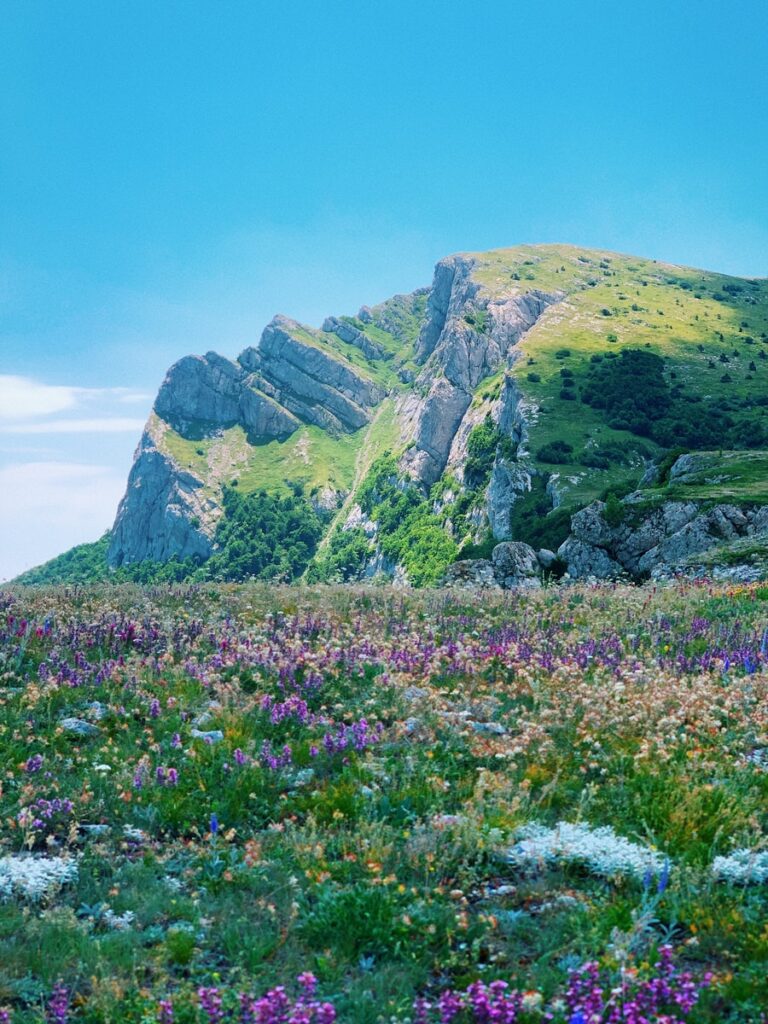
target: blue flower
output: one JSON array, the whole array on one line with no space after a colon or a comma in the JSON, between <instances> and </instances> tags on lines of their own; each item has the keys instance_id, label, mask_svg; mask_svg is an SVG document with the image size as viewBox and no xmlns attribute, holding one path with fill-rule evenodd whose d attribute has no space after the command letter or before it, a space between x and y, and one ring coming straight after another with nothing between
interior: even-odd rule
<instances>
[{"instance_id":1,"label":"blue flower","mask_svg":"<svg viewBox=\"0 0 768 1024\"><path fill-rule=\"evenodd\" d=\"M216 813L212 812L210 819L210 831L212 835L216 835L219 829L219 821Z\"/></svg>"},{"instance_id":2,"label":"blue flower","mask_svg":"<svg viewBox=\"0 0 768 1024\"><path fill-rule=\"evenodd\" d=\"M662 894L668 886L670 873L670 865L669 860L665 860L663 868L657 884L657 890L658 894Z\"/></svg>"}]
</instances>

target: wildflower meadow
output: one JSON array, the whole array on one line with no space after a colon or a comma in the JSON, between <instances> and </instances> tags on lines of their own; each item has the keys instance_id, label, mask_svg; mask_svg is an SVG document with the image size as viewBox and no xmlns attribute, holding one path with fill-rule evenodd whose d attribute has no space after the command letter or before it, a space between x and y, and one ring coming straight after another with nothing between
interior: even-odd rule
<instances>
[{"instance_id":1,"label":"wildflower meadow","mask_svg":"<svg viewBox=\"0 0 768 1024\"><path fill-rule=\"evenodd\" d=\"M0 594L0 823L0 1022L19 1024L216 1024L378 1024L535 1024L754 1022L768 1021L768 586L703 583L552 587L523 593L415 592L383 587L269 587L256 584L10 588Z\"/></svg>"}]
</instances>

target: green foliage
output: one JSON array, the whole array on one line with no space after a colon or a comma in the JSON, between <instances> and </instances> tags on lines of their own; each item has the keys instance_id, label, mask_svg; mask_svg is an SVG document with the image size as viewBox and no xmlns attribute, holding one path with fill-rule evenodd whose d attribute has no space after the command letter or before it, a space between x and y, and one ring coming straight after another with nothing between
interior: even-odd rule
<instances>
[{"instance_id":1,"label":"green foliage","mask_svg":"<svg viewBox=\"0 0 768 1024\"><path fill-rule=\"evenodd\" d=\"M641 350L622 349L619 359L593 366L588 373L587 386L583 394L583 401L594 408L604 409L610 425L618 429L627 429L642 436L650 436L652 432L651 424L668 413L672 403L669 387L664 377L664 364L662 359L653 353Z\"/></svg>"},{"instance_id":2,"label":"green foliage","mask_svg":"<svg viewBox=\"0 0 768 1024\"><path fill-rule=\"evenodd\" d=\"M457 554L457 544L444 530L441 522L433 512L431 502L414 482L399 477L395 459L390 455L384 455L374 463L358 492L358 500L361 507L378 525L377 539L382 552L389 559L405 568L412 583L417 586L428 586L437 583Z\"/></svg>"},{"instance_id":3,"label":"green foliage","mask_svg":"<svg viewBox=\"0 0 768 1024\"><path fill-rule=\"evenodd\" d=\"M466 313L464 317L466 323L473 327L480 333L486 333L488 324L488 313L486 309L481 309Z\"/></svg>"},{"instance_id":4,"label":"green foliage","mask_svg":"<svg viewBox=\"0 0 768 1024\"><path fill-rule=\"evenodd\" d=\"M164 563L145 561L111 569L106 562L109 533L93 544L81 545L46 564L19 577L16 582L31 585L73 584L101 582L151 584L176 583L188 580L240 580L249 578L294 580L304 571L322 535L322 524L313 507L298 490L289 496L271 495L263 491L245 495L234 489L226 489L224 497L224 514L218 525L214 540L214 554L207 562L191 558L182 560L175 556Z\"/></svg>"},{"instance_id":5,"label":"green foliage","mask_svg":"<svg viewBox=\"0 0 768 1024\"><path fill-rule=\"evenodd\" d=\"M475 426L470 433L467 442L467 457L464 469L465 484L471 489L479 489L487 486L497 451L504 457L511 460L516 457L516 446L510 436L501 432L489 414L482 423Z\"/></svg>"},{"instance_id":6,"label":"green foliage","mask_svg":"<svg viewBox=\"0 0 768 1024\"><path fill-rule=\"evenodd\" d=\"M470 541L462 545L456 560L485 559L490 559L494 548L498 544L497 540L489 530L479 540L475 542Z\"/></svg>"},{"instance_id":7,"label":"green foliage","mask_svg":"<svg viewBox=\"0 0 768 1024\"><path fill-rule=\"evenodd\" d=\"M595 409L602 410L610 427L617 430L627 430L637 435L649 438L663 447L682 445L690 449L705 449L725 443L731 447L759 447L766 442L766 430L762 423L753 418L735 420L727 401L705 401L698 395L687 395L682 385L671 386L666 378L664 361L654 353L639 349L623 349L617 359L591 365L582 395L583 401ZM720 383L728 383L733 379L726 373Z\"/></svg>"},{"instance_id":8,"label":"green foliage","mask_svg":"<svg viewBox=\"0 0 768 1024\"><path fill-rule=\"evenodd\" d=\"M630 440L628 441L607 441L588 448L580 457L579 461L585 466L598 469L607 469L612 465L629 465L633 458L641 457L646 460L653 457L654 451L651 447L638 440Z\"/></svg>"},{"instance_id":9,"label":"green foliage","mask_svg":"<svg viewBox=\"0 0 768 1024\"><path fill-rule=\"evenodd\" d=\"M43 564L20 575L14 582L27 585L42 585L75 584L100 581L109 577L109 571L106 560L110 537L108 531L96 542L78 545L59 556Z\"/></svg>"},{"instance_id":10,"label":"green foliage","mask_svg":"<svg viewBox=\"0 0 768 1024\"><path fill-rule=\"evenodd\" d=\"M344 582L359 579L372 553L371 544L361 526L346 530L337 529L333 532L324 551L316 557L307 571L307 582Z\"/></svg>"},{"instance_id":11,"label":"green foliage","mask_svg":"<svg viewBox=\"0 0 768 1024\"><path fill-rule=\"evenodd\" d=\"M623 522L625 517L625 508L616 494L612 492L607 497L605 502L604 517L608 525L615 528Z\"/></svg>"},{"instance_id":12,"label":"green foliage","mask_svg":"<svg viewBox=\"0 0 768 1024\"><path fill-rule=\"evenodd\" d=\"M551 499L546 490L547 478L539 475L532 478L530 491L516 498L512 506L510 517L511 536L516 539L529 544L533 547L555 550L566 540L570 532L570 519L575 509L571 507L553 509Z\"/></svg>"},{"instance_id":13,"label":"green foliage","mask_svg":"<svg viewBox=\"0 0 768 1024\"><path fill-rule=\"evenodd\" d=\"M552 464L565 464L572 461L573 446L568 443L561 440L556 440L543 446L538 450L537 455L540 461Z\"/></svg>"},{"instance_id":14,"label":"green foliage","mask_svg":"<svg viewBox=\"0 0 768 1024\"><path fill-rule=\"evenodd\" d=\"M226 490L224 496L224 514L215 533L215 553L206 565L206 574L212 579L235 580L248 578L293 580L303 573L316 549L322 534L322 524L312 505L300 494L283 497L262 491L244 495L234 490Z\"/></svg>"}]
</instances>

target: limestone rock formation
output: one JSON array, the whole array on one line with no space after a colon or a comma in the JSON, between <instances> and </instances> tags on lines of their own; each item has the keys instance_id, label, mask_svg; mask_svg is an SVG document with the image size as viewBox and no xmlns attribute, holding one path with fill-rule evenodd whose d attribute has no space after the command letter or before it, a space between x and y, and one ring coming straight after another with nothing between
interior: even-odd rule
<instances>
[{"instance_id":1,"label":"limestone rock formation","mask_svg":"<svg viewBox=\"0 0 768 1024\"><path fill-rule=\"evenodd\" d=\"M263 332L258 347L246 349L239 357L239 364L251 374L263 391L304 422L315 424L329 430L357 430L370 422L370 410L385 397L385 391L371 379L321 347L304 327L286 317L276 316Z\"/></svg>"},{"instance_id":2,"label":"limestone rock formation","mask_svg":"<svg viewBox=\"0 0 768 1024\"><path fill-rule=\"evenodd\" d=\"M189 558L205 559L211 554L211 538L217 510L215 502L205 496L203 481L191 472L181 470L161 448L162 424L152 419L141 439L129 477L126 492L120 504L110 541L108 558L111 565L116 566L147 560L166 561L175 556L182 560Z\"/></svg>"},{"instance_id":3,"label":"limestone rock formation","mask_svg":"<svg viewBox=\"0 0 768 1024\"><path fill-rule=\"evenodd\" d=\"M571 518L571 535L559 548L558 555L567 565L568 574L572 579L597 578L614 578L623 574L634 577L668 573L675 567L683 568L694 563L697 557L750 537L768 537L768 510L766 506L741 507L726 503L708 505L700 501L666 500L656 504L650 503L646 492L637 491L623 499L621 521L609 523L606 517L606 505L603 501L593 502ZM696 455L684 455L671 467L670 478L677 481L694 471L698 463Z\"/></svg>"},{"instance_id":4,"label":"limestone rock formation","mask_svg":"<svg viewBox=\"0 0 768 1024\"><path fill-rule=\"evenodd\" d=\"M561 299L562 293L549 293L534 289L493 300L472 277L474 258L463 255L457 255L438 262L427 304L426 319L416 347L416 359L425 365L415 382L428 390L415 417L414 444L403 459L403 468L428 485L439 477L447 463L452 443L471 404L473 393L481 381L499 368L523 334L535 324L547 307Z\"/></svg>"}]
</instances>

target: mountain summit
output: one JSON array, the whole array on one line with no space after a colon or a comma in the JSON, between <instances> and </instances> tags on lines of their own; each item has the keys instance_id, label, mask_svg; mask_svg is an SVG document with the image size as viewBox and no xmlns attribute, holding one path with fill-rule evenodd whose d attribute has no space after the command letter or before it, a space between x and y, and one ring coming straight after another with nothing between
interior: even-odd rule
<instances>
[{"instance_id":1,"label":"mountain summit","mask_svg":"<svg viewBox=\"0 0 768 1024\"><path fill-rule=\"evenodd\" d=\"M346 316L329 316L318 330L278 315L234 361L213 352L183 358L168 371L139 445L113 530L104 544L112 572L169 561L190 571L205 564L220 577L351 579L384 573L424 585L463 573L452 565L472 558L478 578L503 559L529 560L536 548L538 565L580 575L635 571L638 559L620 558L622 522L642 518L643 502L678 501L684 473L669 474L680 453L728 451L727 461L698 456L695 498L681 525L696 521L722 498L753 510L768 498L763 447L768 445L768 285L765 280L740 279L628 256L561 245L536 245L450 256L437 263L431 285ZM747 521L726 537L709 533L701 551L722 539L742 541L756 532ZM571 533L571 517L578 513L582 535ZM519 542L496 557L493 549L505 542Z\"/></svg>"}]
</instances>

